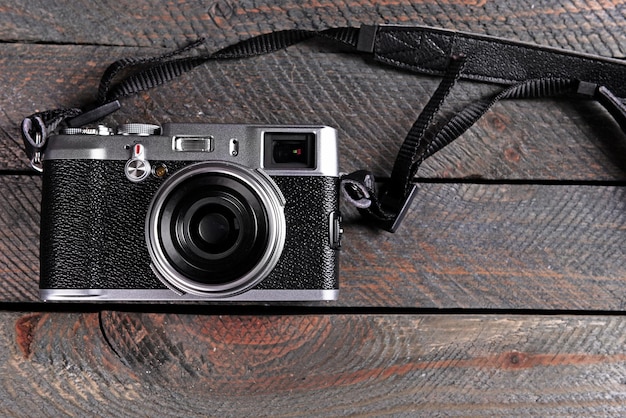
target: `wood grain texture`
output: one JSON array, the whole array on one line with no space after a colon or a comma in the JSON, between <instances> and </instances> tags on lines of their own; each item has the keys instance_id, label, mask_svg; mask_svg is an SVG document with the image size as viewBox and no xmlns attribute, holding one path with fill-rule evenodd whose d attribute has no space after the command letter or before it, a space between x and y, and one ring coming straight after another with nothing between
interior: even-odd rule
<instances>
[{"instance_id":1,"label":"wood grain texture","mask_svg":"<svg viewBox=\"0 0 626 418\"><path fill-rule=\"evenodd\" d=\"M41 187L40 178L28 176L6 176L0 176L0 197L0 233L3 237L0 241L0 279L7 297L2 301L33 301L37 295L39 262L39 219L40 201Z\"/></svg>"},{"instance_id":2,"label":"wood grain texture","mask_svg":"<svg viewBox=\"0 0 626 418\"><path fill-rule=\"evenodd\" d=\"M626 305L624 244L624 189L610 187L466 185L429 185L420 187L419 202L413 205L401 232L393 235L378 233L373 236L371 230L363 226L347 231L342 260L359 260L356 264L344 263L342 271L347 292L353 292L373 304L376 299L395 300L390 306L462 307L466 308L599 309L623 310Z\"/></svg>"},{"instance_id":3,"label":"wood grain texture","mask_svg":"<svg viewBox=\"0 0 626 418\"><path fill-rule=\"evenodd\" d=\"M354 211L344 205L345 228L340 269L341 294L338 301L323 306L454 308L623 310L626 306L626 261L623 243L626 237L626 192L623 187L467 184L421 184L418 196L401 230L395 234L378 232L359 222ZM0 290L0 300L6 302L37 301L39 218L40 178L24 176L2 176L0 180L0 194L6 198L0 204L0 278L5 285Z\"/></svg>"},{"instance_id":4,"label":"wood grain texture","mask_svg":"<svg viewBox=\"0 0 626 418\"><path fill-rule=\"evenodd\" d=\"M287 306L119 305L37 304L40 177L27 175L18 125L24 116L48 108L86 105L93 100L100 75L111 61L123 57L157 55L208 34L207 50L214 50L255 35L281 29L311 29L377 23L423 24L505 37L618 58L626 56L626 8L622 1L541 0L532 2L468 0L232 1L73 1L14 0L0 5L0 232L0 415L21 417L44 416L617 416L626 415L626 246L626 142L616 125L593 103L545 100L500 103L455 143L425 163L418 175L452 181L422 184L405 224L396 235L379 232L359 222L353 209L344 207L345 227L341 268L341 294L338 302ZM124 109L105 121L112 125L127 122L321 123L339 128L342 171L367 168L388 175L402 139L439 81L390 69L315 41L256 59L206 65L166 86L124 101ZM445 111L494 91L494 86L459 83ZM423 315L423 308L470 308L490 315ZM549 315L515 315L518 309L545 312ZM556 315L554 310L580 311L576 316Z\"/></svg>"},{"instance_id":5,"label":"wood grain texture","mask_svg":"<svg viewBox=\"0 0 626 418\"><path fill-rule=\"evenodd\" d=\"M18 416L62 415L135 416L281 416L412 415L580 416L621 415L626 412L626 332L624 317L457 316L399 315L208 316L104 311L100 313L70 314L0 313L0 322L8 325L0 330L0 375L13 378L0 381L0 397L4 414Z\"/></svg>"},{"instance_id":6,"label":"wood grain texture","mask_svg":"<svg viewBox=\"0 0 626 418\"><path fill-rule=\"evenodd\" d=\"M17 42L34 42L128 46L173 47L185 40L208 35L212 44L219 45L260 33L291 28L318 29L330 26L351 26L362 23L389 23L422 24L489 34L609 56L624 56L625 34L624 7L621 1L583 1L545 0L535 1L530 5L519 2L490 2L482 0L420 0L407 2L394 0L372 1L254 1L249 0L179 1L140 0L132 3L131 9L126 3L108 0L94 4L88 1L59 2L15 0L2 8L3 25L0 29L0 38Z\"/></svg>"},{"instance_id":7,"label":"wood grain texture","mask_svg":"<svg viewBox=\"0 0 626 418\"><path fill-rule=\"evenodd\" d=\"M622 6L609 2L600 6L594 2L535 2L530 9L527 5L476 1L358 2L200 2L159 2L147 0L133 3L132 13L121 13L124 4L106 2L95 5L19 1L1 10L0 19L4 24L0 37L10 43L0 44L0 83L9 88L0 100L0 139L4 145L0 153L0 169L26 169L18 127L21 118L37 110L65 106L82 106L93 100L98 78L108 63L123 56L150 56L210 33L207 45L209 51L267 31L294 28L319 29L328 27L380 22L426 24L495 35L610 56L625 56L619 49L626 44ZM353 156L342 161L342 169L367 168L388 175L396 150L438 81L363 63L361 56L327 53L333 49L316 47L291 48L268 57L203 67L169 86L125 102L125 110L109 123L132 121L266 122L281 123L324 123L340 128L343 154ZM600 109L593 105L545 101L500 104L455 145L424 165L421 175L429 177L459 177L623 180L626 169L620 156L626 154L621 133ZM492 89L474 83L461 86L451 100L457 105L487 94ZM67 18L79 14L83 19Z\"/></svg>"},{"instance_id":8,"label":"wood grain texture","mask_svg":"<svg viewBox=\"0 0 626 418\"><path fill-rule=\"evenodd\" d=\"M398 149L406 134L437 84L437 80L397 71L365 62L359 55L322 52L316 44L292 48L265 57L206 65L170 84L125 101L123 109L105 122L110 125L132 121L154 122L255 123L321 123L339 128L342 171L367 168L384 175L389 175ZM463 177L543 179L622 180L626 177L626 143L617 127L599 107L589 103L544 100L536 101L506 102L499 104L458 141L425 163L418 174L425 177ZM28 169L18 128L21 119L37 110L85 105L94 99L99 76L108 63L119 57L151 54L131 48L23 45L0 45L3 52L0 61L0 83L7 86L7 95L0 96L0 169ZM461 83L454 91L445 110L450 111L494 91L494 87L473 83ZM80 56L90 56L89 61L76 60Z\"/></svg>"}]
</instances>

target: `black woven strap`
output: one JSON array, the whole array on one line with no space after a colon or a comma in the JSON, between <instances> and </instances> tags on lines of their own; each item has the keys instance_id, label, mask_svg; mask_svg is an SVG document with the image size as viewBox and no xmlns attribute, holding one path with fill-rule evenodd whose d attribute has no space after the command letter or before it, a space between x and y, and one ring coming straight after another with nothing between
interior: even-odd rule
<instances>
[{"instance_id":1,"label":"black woven strap","mask_svg":"<svg viewBox=\"0 0 626 418\"><path fill-rule=\"evenodd\" d=\"M441 76L446 72L449 57L455 55L463 55L467 57L466 64L460 76L465 79L502 84L515 84L532 79L551 78L576 79L604 86L618 96L626 96L626 63L621 59L609 58L472 33L422 26L375 25L361 27L359 50L371 53L377 61L423 74L429 74Z\"/></svg>"},{"instance_id":2,"label":"black woven strap","mask_svg":"<svg viewBox=\"0 0 626 418\"><path fill-rule=\"evenodd\" d=\"M191 54L204 45L204 37L172 52L154 57L128 58L121 59L111 64L104 72L98 90L97 102L84 109L57 109L33 114L23 120L22 127L22 134L27 156L34 168L38 168L37 160L46 147L49 134L61 124L77 127L96 122L119 108L118 100L161 85L209 61L247 58L277 51L306 40L316 37L332 40L355 49L359 40L359 28L333 28L321 31L291 30L280 31L261 35L245 40L212 53Z\"/></svg>"},{"instance_id":3,"label":"black woven strap","mask_svg":"<svg viewBox=\"0 0 626 418\"><path fill-rule=\"evenodd\" d=\"M209 61L247 58L276 51L315 37L330 39L354 50L370 54L375 60L404 69L443 77L442 81L410 130L395 161L390 181L378 191L373 174L362 169L343 178L342 188L347 199L358 207L361 212L386 230L395 231L399 226L417 190L414 180L417 170L423 161L456 139L479 119L492 106L500 100L551 97L567 94L574 98L595 99L604 106L626 133L626 104L622 96L626 95L626 63L620 60L577 53L480 35L419 26L383 26L356 28L334 28L321 31L287 30L257 36L211 53L198 53L204 43L202 38L180 49L155 57L122 59L111 64L103 74L98 91L98 101L87 109L60 109L37 113L26 118L21 125L27 155L35 167L44 151L48 135L62 124L75 127L95 122L119 108L118 99L161 85ZM447 120L437 116L441 107L458 78L510 85L491 97L482 98L465 106Z\"/></svg>"},{"instance_id":4,"label":"black woven strap","mask_svg":"<svg viewBox=\"0 0 626 418\"><path fill-rule=\"evenodd\" d=\"M416 193L415 175L422 162L458 138L500 100L549 98L567 95L572 98L595 99L604 106L626 132L626 107L623 100L612 94L608 89L586 82L556 78L530 80L505 88L492 96L475 101L460 109L447 119L433 122L439 107L453 83L455 71L461 71L461 66L453 63L450 67L451 73L447 74L407 136L395 161L391 177L385 186L378 191L373 173L361 170L351 174L344 183L344 193L347 199L353 202L362 214L376 222L382 228L394 233L400 225Z\"/></svg>"},{"instance_id":5,"label":"black woven strap","mask_svg":"<svg viewBox=\"0 0 626 418\"><path fill-rule=\"evenodd\" d=\"M358 40L359 28L334 28L321 31L291 30L285 30L257 36L224 48L213 53L184 57L180 56L204 46L204 39L200 39L180 49L158 57L126 59L120 60L112 64L105 72L101 80L98 92L98 99L100 103L104 103L137 93L157 86L176 78L192 69L209 61L238 59L247 58L274 52L315 37L329 39L356 48ZM113 80L121 73L126 74L116 85Z\"/></svg>"}]
</instances>

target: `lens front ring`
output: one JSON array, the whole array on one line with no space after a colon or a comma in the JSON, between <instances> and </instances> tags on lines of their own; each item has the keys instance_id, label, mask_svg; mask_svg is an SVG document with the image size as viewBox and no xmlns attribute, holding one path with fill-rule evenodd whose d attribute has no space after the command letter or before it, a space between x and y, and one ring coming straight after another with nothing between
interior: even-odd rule
<instances>
[{"instance_id":1,"label":"lens front ring","mask_svg":"<svg viewBox=\"0 0 626 418\"><path fill-rule=\"evenodd\" d=\"M279 259L283 249L286 232L286 223L284 213L284 198L271 178L261 171L222 161L212 161L192 164L174 173L160 187L153 198L146 216L146 243L151 258L153 270L166 285L187 293L212 297L226 297L241 293L257 284L272 271ZM242 228L244 232L252 230L252 224L259 228L260 241L249 244L256 249L251 254L254 262L244 271L229 278L226 270L234 258L227 258L234 250L228 246L231 241L233 246L241 244L240 252L246 254L249 236L244 234L243 239L238 235L243 233L236 228ZM171 203L174 196L190 183L207 178L220 178L220 186L213 186L210 180L209 185L198 188L209 197L200 195L197 200L185 206ZM181 252L185 262L207 266L206 281L180 267L177 252ZM194 244L188 254L182 251L177 238L165 237L169 233L166 228L169 224L173 225L171 233ZM209 251L213 239L220 242L214 256L203 256L203 251ZM206 237L202 239L202 234L215 233L224 228L224 238ZM169 240L178 246L175 252L163 243ZM194 218L194 214L201 210L208 212ZM218 206L222 209L207 209L211 204ZM180 235L176 235L176 228L182 231ZM233 268L239 267L236 263L232 263ZM175 210L182 210L180 215ZM201 202L203 198L208 202Z\"/></svg>"}]
</instances>

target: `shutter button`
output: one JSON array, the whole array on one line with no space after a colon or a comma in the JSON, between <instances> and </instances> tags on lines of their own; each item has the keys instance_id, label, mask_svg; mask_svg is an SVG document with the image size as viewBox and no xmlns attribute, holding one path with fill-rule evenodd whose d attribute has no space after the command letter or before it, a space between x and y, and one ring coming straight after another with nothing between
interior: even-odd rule
<instances>
[{"instance_id":1,"label":"shutter button","mask_svg":"<svg viewBox=\"0 0 626 418\"><path fill-rule=\"evenodd\" d=\"M130 160L128 160L125 166L125 174L128 179L133 182L139 182L145 180L151 172L151 168L149 162L145 158L145 147L141 144L134 144L132 148L132 156Z\"/></svg>"}]
</instances>

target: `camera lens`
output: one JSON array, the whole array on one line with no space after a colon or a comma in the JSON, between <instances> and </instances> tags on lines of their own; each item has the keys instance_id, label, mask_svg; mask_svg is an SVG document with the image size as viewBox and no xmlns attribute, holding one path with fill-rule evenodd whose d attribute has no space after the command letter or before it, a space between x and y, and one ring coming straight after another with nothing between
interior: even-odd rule
<instances>
[{"instance_id":1,"label":"camera lens","mask_svg":"<svg viewBox=\"0 0 626 418\"><path fill-rule=\"evenodd\" d=\"M197 164L174 174L161 188L155 197L147 218L147 242L155 267L170 284L187 291L198 293L228 294L244 290L258 282L273 268L281 252L284 239L284 218L281 198L269 183L271 179L246 168L231 164L211 162Z\"/></svg>"},{"instance_id":2,"label":"camera lens","mask_svg":"<svg viewBox=\"0 0 626 418\"><path fill-rule=\"evenodd\" d=\"M217 212L212 211L203 216L193 228L197 228L197 235L204 244L212 248L211 252L214 252L218 248L226 248L229 246L224 244L232 240L232 236L237 236L230 232L232 231L238 230L238 224L235 218L228 219L223 215Z\"/></svg>"}]
</instances>

